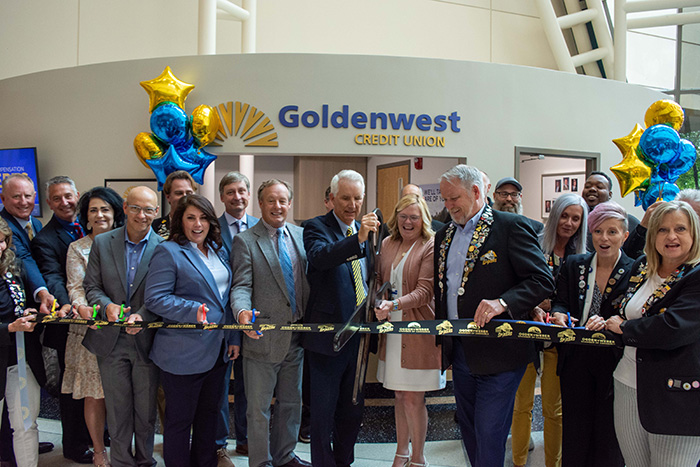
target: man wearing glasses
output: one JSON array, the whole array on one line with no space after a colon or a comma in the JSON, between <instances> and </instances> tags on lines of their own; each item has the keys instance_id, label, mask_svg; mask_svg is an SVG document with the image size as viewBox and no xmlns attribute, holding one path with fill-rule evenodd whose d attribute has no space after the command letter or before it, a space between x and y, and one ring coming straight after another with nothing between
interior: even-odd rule
<instances>
[{"instance_id":1,"label":"man wearing glasses","mask_svg":"<svg viewBox=\"0 0 700 467\"><path fill-rule=\"evenodd\" d=\"M508 212L521 215L523 211L522 204L522 186L514 177L507 177L498 181L495 188L493 209L499 211ZM534 230L539 235L543 229L543 224L535 220L527 218Z\"/></svg>"},{"instance_id":2,"label":"man wearing glasses","mask_svg":"<svg viewBox=\"0 0 700 467\"><path fill-rule=\"evenodd\" d=\"M156 461L152 458L156 413L156 391L158 384L158 369L148 358L156 329L125 328L108 326L98 330L89 329L82 344L97 356L103 384L111 442L111 456L113 466L156 466ZM96 237L90 255L84 285L89 303L100 305L100 319L133 323L139 321L153 321L157 317L144 307L145 278L150 260L156 247L163 239L151 230L151 225L158 212L158 199L155 192L145 186L136 186L129 192L124 208L127 220L125 225ZM135 438L135 453L132 453L132 438Z\"/></svg>"}]
</instances>

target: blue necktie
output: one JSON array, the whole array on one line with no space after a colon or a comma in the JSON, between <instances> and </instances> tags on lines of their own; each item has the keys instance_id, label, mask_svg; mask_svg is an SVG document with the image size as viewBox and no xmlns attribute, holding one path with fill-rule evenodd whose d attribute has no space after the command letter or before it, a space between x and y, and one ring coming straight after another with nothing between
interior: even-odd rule
<instances>
[{"instance_id":1,"label":"blue necktie","mask_svg":"<svg viewBox=\"0 0 700 467\"><path fill-rule=\"evenodd\" d=\"M296 300L295 293L294 274L292 265L285 239L285 230L284 227L277 229L278 247L278 252L280 263L287 288L292 314L294 316L296 309Z\"/></svg>"}]
</instances>

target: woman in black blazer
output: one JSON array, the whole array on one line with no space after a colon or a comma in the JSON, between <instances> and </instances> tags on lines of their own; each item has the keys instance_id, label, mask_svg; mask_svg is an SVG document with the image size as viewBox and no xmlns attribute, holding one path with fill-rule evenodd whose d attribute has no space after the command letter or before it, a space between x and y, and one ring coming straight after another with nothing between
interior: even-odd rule
<instances>
[{"instance_id":1,"label":"woman in black blazer","mask_svg":"<svg viewBox=\"0 0 700 467\"><path fill-rule=\"evenodd\" d=\"M39 383L46 383L40 344L37 339L25 338L24 333L33 331L36 324L33 317L27 316L29 311L36 313L36 310L26 310L26 297L19 269L19 264L12 247L12 231L4 219L0 219L0 273L2 277L0 285L0 412L3 402L7 404L10 423L13 433L13 446L17 465L37 465L39 441L36 420L39 412L40 394ZM28 400L29 419L27 429L23 420L20 390L17 340L24 342L26 359L25 364L27 379L26 385Z\"/></svg>"},{"instance_id":2,"label":"woman in black blazer","mask_svg":"<svg viewBox=\"0 0 700 467\"><path fill-rule=\"evenodd\" d=\"M560 345L557 371L560 377L563 419L562 466L623 466L624 462L615 436L613 417L613 394L612 373L616 366L621 354L618 349L569 345ZM594 253L570 256L564 265L557 284L557 295L552 309L553 322L564 326L581 325L593 330L603 330L606 320L615 314L614 304L619 301L624 291L624 281L630 270L633 260L627 257L621 248L628 235L627 215L624 209L614 202L600 203L589 215L588 224L595 249Z\"/></svg>"},{"instance_id":3,"label":"woman in black blazer","mask_svg":"<svg viewBox=\"0 0 700 467\"><path fill-rule=\"evenodd\" d=\"M628 288L620 309L621 315L607 320L606 329L621 334L625 347L624 354L615 371L615 428L627 466L696 466L700 457L700 265L700 229L697 215L686 202L672 201L656 208L650 219L645 250L646 255L635 262L628 283Z\"/></svg>"}]
</instances>

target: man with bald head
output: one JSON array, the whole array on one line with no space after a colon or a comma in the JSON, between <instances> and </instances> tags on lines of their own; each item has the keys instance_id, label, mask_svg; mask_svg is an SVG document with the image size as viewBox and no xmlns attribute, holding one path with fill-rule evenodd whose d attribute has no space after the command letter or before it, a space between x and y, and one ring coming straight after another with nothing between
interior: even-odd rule
<instances>
[{"instance_id":1,"label":"man with bald head","mask_svg":"<svg viewBox=\"0 0 700 467\"><path fill-rule=\"evenodd\" d=\"M156 414L156 391L158 383L158 369L148 358L156 329L143 330L109 326L98 330L89 329L83 343L90 351L96 354L103 384L111 442L112 466L117 467L155 466L156 462L152 457ZM144 306L145 278L150 260L156 247L163 239L152 231L151 224L158 213L158 198L155 192L143 185L132 188L124 204L126 225L96 237L90 253L84 285L88 302L99 305L101 319L111 321L124 320L128 322L153 321L157 318ZM135 438L135 452L132 452L132 438Z\"/></svg>"}]
</instances>

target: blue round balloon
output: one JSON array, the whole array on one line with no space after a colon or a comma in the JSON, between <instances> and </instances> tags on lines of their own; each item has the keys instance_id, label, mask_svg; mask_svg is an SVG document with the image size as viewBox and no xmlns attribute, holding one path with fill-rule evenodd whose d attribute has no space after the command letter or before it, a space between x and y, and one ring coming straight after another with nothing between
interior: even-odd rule
<instances>
[{"instance_id":1,"label":"blue round balloon","mask_svg":"<svg viewBox=\"0 0 700 467\"><path fill-rule=\"evenodd\" d=\"M639 148L645 160L652 165L668 163L678 157L678 152L680 145L680 137L677 131L671 127L664 124L659 124L652 126L645 130L640 139L639 144Z\"/></svg>"},{"instance_id":2,"label":"blue round balloon","mask_svg":"<svg viewBox=\"0 0 700 467\"><path fill-rule=\"evenodd\" d=\"M188 119L186 113L181 108L174 104L170 103L161 105L153 110L150 120L150 124L153 134L162 141L171 144L179 145L187 140L188 132Z\"/></svg>"},{"instance_id":3,"label":"blue round balloon","mask_svg":"<svg viewBox=\"0 0 700 467\"><path fill-rule=\"evenodd\" d=\"M645 211L651 204L660 199L666 201L672 201L680 191L677 185L670 183L661 183L653 184L645 191L641 197L642 199L642 206Z\"/></svg>"}]
</instances>

